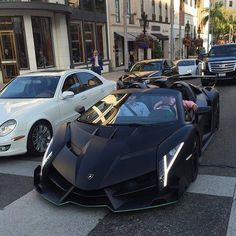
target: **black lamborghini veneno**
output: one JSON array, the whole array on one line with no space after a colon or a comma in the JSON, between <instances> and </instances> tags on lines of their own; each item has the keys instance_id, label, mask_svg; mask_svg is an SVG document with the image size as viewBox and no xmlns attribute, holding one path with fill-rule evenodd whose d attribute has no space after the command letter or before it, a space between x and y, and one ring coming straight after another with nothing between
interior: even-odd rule
<instances>
[{"instance_id":1,"label":"black lamborghini veneno","mask_svg":"<svg viewBox=\"0 0 236 236\"><path fill-rule=\"evenodd\" d=\"M165 205L176 202L191 182L197 178L199 158L203 149L219 126L219 93L213 88L200 89L184 82L173 83L172 88L132 89L119 90L101 100L85 112L83 107L78 107L78 111L82 115L72 123L65 124L58 130L44 155L42 165L35 168L34 180L35 188L44 198L57 205L61 205L70 202L85 206L105 206L115 212L148 208L156 206ZM195 112L184 110L182 98L195 101L198 105L198 110Z\"/></svg>"}]
</instances>

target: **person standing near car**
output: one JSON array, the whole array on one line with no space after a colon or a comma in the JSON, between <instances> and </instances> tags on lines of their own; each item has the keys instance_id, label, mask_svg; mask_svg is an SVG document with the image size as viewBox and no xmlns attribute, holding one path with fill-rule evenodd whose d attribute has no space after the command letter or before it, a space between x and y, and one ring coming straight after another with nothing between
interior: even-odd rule
<instances>
[{"instance_id":1,"label":"person standing near car","mask_svg":"<svg viewBox=\"0 0 236 236\"><path fill-rule=\"evenodd\" d=\"M103 63L102 59L97 50L94 50L92 59L91 60L92 65L91 70L95 72L100 75L101 75L101 71L103 70Z\"/></svg>"}]
</instances>

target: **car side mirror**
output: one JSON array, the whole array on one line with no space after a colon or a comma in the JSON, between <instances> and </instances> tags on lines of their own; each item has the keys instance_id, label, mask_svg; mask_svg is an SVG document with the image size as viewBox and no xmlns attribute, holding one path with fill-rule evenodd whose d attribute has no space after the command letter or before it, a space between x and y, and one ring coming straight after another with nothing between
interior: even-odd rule
<instances>
[{"instance_id":1,"label":"car side mirror","mask_svg":"<svg viewBox=\"0 0 236 236\"><path fill-rule=\"evenodd\" d=\"M194 112L198 115L203 115L211 112L212 108L209 106L205 107L198 107L196 111Z\"/></svg>"},{"instance_id":2,"label":"car side mirror","mask_svg":"<svg viewBox=\"0 0 236 236\"><path fill-rule=\"evenodd\" d=\"M76 105L75 111L80 114L82 115L85 111L85 107L80 105L78 105L77 107Z\"/></svg>"},{"instance_id":3,"label":"car side mirror","mask_svg":"<svg viewBox=\"0 0 236 236\"><path fill-rule=\"evenodd\" d=\"M64 99L73 98L74 96L74 92L70 91L64 91L62 94L62 99Z\"/></svg>"}]
</instances>

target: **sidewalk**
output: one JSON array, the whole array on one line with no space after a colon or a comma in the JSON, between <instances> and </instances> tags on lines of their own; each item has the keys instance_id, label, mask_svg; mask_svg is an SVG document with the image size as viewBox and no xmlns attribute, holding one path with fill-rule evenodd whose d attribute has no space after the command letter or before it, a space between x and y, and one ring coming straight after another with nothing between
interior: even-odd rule
<instances>
[{"instance_id":1,"label":"sidewalk","mask_svg":"<svg viewBox=\"0 0 236 236\"><path fill-rule=\"evenodd\" d=\"M117 81L119 77L123 75L125 73L122 69L121 71L109 72L102 74L103 77L107 79ZM2 83L0 83L0 89L5 85Z\"/></svg>"}]
</instances>

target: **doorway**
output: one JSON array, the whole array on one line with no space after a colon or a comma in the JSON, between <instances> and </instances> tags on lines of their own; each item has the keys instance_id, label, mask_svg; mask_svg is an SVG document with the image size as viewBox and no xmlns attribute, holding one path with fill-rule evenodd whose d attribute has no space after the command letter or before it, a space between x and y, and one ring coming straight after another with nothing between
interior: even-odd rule
<instances>
[{"instance_id":1,"label":"doorway","mask_svg":"<svg viewBox=\"0 0 236 236\"><path fill-rule=\"evenodd\" d=\"M16 45L15 41L14 32L12 31L0 31L0 53L1 67L1 71L2 75L3 83L7 83L8 82L19 74L18 64L16 52Z\"/></svg>"}]
</instances>

